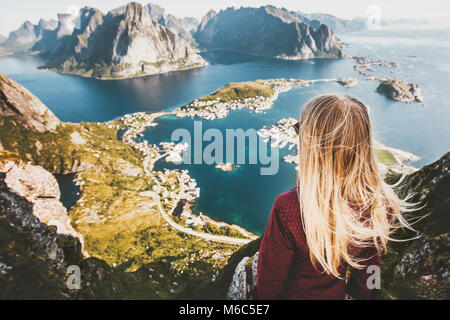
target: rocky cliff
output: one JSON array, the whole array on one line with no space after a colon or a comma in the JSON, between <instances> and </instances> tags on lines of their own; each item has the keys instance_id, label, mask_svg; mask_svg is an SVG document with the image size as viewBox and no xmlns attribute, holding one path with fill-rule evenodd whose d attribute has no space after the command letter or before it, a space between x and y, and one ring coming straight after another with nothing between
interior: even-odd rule
<instances>
[{"instance_id":1,"label":"rocky cliff","mask_svg":"<svg viewBox=\"0 0 450 320\"><path fill-rule=\"evenodd\" d=\"M113 268L101 260L93 258L83 258L79 239L71 235L61 234L59 228L45 224L35 214L35 204L19 194L13 189L19 186L13 184L13 188L9 186L7 180L11 180L11 173L0 172L0 288L0 299L154 299L158 297L158 293L153 283L149 280L155 272L163 270L164 266L159 264L149 264L134 272L124 272L122 267ZM53 195L55 191L48 182L49 172L44 173L41 168L20 164L17 170L37 170L40 175L34 175L29 182L34 182L30 186L35 190L40 190L36 195L44 192L44 196ZM71 264L80 267L81 273L81 287L77 289L68 289L67 282L69 274L67 269ZM31 195L29 189L26 194Z\"/></svg>"},{"instance_id":2,"label":"rocky cliff","mask_svg":"<svg viewBox=\"0 0 450 320\"><path fill-rule=\"evenodd\" d=\"M344 56L339 40L335 36L333 31L329 26L322 24L315 28L299 20L299 18L288 11L271 6L256 8L229 8L218 13L211 11L205 16L194 36L200 47L210 50L219 50L240 52L253 55L266 56L289 59L327 58L339 58Z\"/></svg>"},{"instance_id":3,"label":"rocky cliff","mask_svg":"<svg viewBox=\"0 0 450 320\"><path fill-rule=\"evenodd\" d=\"M41 132L48 130L54 130L60 122L56 116L36 97L23 87L16 82L0 73L0 122L4 121L3 117L11 118L15 122L19 124L25 128L34 130Z\"/></svg>"},{"instance_id":4,"label":"rocky cliff","mask_svg":"<svg viewBox=\"0 0 450 320\"><path fill-rule=\"evenodd\" d=\"M80 28L75 29L72 34L65 39L59 50L49 56L50 62L43 67L64 73L76 74L88 77L103 78L122 78L146 75L204 66L206 62L184 40L162 25L152 20L147 10L138 3L130 3L124 7L114 10L105 15L95 8L85 8L80 11Z\"/></svg>"},{"instance_id":5,"label":"rocky cliff","mask_svg":"<svg viewBox=\"0 0 450 320\"><path fill-rule=\"evenodd\" d=\"M401 80L389 79L382 79L377 89L378 92L384 95L388 98L394 100L401 101L409 103L416 102L423 102L422 87L420 84L409 83L405 81Z\"/></svg>"},{"instance_id":6,"label":"rocky cliff","mask_svg":"<svg viewBox=\"0 0 450 320\"><path fill-rule=\"evenodd\" d=\"M32 205L32 211L34 216L38 218L41 222L51 226L55 226L58 233L74 237L78 239L83 246L84 242L82 235L75 231L71 224L70 220L67 214L67 210L60 201L61 194L58 183L53 175L40 166L35 166L23 163L17 163L13 161L2 161L0 164L0 172L4 173L3 180L8 189L20 196L26 198Z\"/></svg>"},{"instance_id":7,"label":"rocky cliff","mask_svg":"<svg viewBox=\"0 0 450 320\"><path fill-rule=\"evenodd\" d=\"M60 40L63 39L67 39L72 33L75 27L76 18L69 14L58 14L58 20L55 27L44 32L42 34L30 50L39 52L44 55L56 55L64 46L66 40Z\"/></svg>"},{"instance_id":8,"label":"rocky cliff","mask_svg":"<svg viewBox=\"0 0 450 320\"><path fill-rule=\"evenodd\" d=\"M35 42L36 40L35 26L29 21L26 21L16 30L10 33L8 40L15 43L20 44L31 44Z\"/></svg>"},{"instance_id":9,"label":"rocky cliff","mask_svg":"<svg viewBox=\"0 0 450 320\"><path fill-rule=\"evenodd\" d=\"M196 31L200 23L195 17L184 17L182 20L183 23L186 30L187 30L190 32Z\"/></svg>"},{"instance_id":10,"label":"rocky cliff","mask_svg":"<svg viewBox=\"0 0 450 320\"><path fill-rule=\"evenodd\" d=\"M163 8L157 5L149 3L145 7L149 14L152 20L162 25L186 41L190 46L196 46L196 43L189 29L193 30L192 29L196 28L195 24L195 20L188 20L180 19L170 14L167 14Z\"/></svg>"},{"instance_id":11,"label":"rocky cliff","mask_svg":"<svg viewBox=\"0 0 450 320\"><path fill-rule=\"evenodd\" d=\"M41 40L44 37L48 36L48 34L55 30L57 26L57 22L54 20L49 20L41 19L36 26L29 21L24 22L17 30L13 31L9 34L8 38L4 40L3 47L9 47L12 53L16 50L22 50L31 48L36 42Z\"/></svg>"},{"instance_id":12,"label":"rocky cliff","mask_svg":"<svg viewBox=\"0 0 450 320\"><path fill-rule=\"evenodd\" d=\"M424 207L408 215L410 219L415 222L413 226L421 236L418 240L397 243L391 242L389 251L383 259L382 268L382 289L376 297L381 298L420 299L450 299L450 278L449 274L450 258L450 239L449 235L450 225L450 203L449 199L450 191L450 153L446 153L442 158L407 177L399 190L400 195L413 194L412 202L418 203ZM397 238L415 237L416 233L406 232L402 234L398 234ZM389 179L394 181L399 178L392 175Z\"/></svg>"}]
</instances>

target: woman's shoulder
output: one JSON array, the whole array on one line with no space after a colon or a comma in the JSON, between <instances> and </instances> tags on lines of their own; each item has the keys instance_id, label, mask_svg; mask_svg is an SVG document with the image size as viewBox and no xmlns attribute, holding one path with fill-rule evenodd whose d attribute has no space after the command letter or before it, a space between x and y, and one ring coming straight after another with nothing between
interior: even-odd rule
<instances>
[{"instance_id":1,"label":"woman's shoulder","mask_svg":"<svg viewBox=\"0 0 450 320\"><path fill-rule=\"evenodd\" d=\"M289 218L293 217L298 218L299 214L299 202L297 188L294 188L289 191L282 193L278 195L275 201L275 207L278 214L284 218Z\"/></svg>"}]
</instances>

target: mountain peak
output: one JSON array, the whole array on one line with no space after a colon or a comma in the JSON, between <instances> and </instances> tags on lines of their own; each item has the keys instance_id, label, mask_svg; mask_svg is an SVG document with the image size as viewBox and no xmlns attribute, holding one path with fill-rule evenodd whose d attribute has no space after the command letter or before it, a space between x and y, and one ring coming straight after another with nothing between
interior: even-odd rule
<instances>
[{"instance_id":1,"label":"mountain peak","mask_svg":"<svg viewBox=\"0 0 450 320\"><path fill-rule=\"evenodd\" d=\"M195 37L200 46L208 50L223 50L261 56L268 56L289 59L327 58L339 58L343 56L341 45L331 29L326 26L316 29L305 23L291 12L285 9L268 5L257 8L243 7L237 10L229 8L221 11L217 14L204 17Z\"/></svg>"}]
</instances>

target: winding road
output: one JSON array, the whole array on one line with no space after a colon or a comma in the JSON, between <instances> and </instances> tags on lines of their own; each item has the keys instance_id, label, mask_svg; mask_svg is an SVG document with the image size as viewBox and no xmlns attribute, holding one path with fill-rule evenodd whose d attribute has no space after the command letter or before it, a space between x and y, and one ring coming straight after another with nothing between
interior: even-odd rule
<instances>
[{"instance_id":1,"label":"winding road","mask_svg":"<svg viewBox=\"0 0 450 320\"><path fill-rule=\"evenodd\" d=\"M209 241L220 242L218 243L234 244L241 245L246 244L252 241L254 239L244 239L225 236L209 234L203 232L199 232L186 227L182 227L173 221L164 210L161 205L161 201L159 193L161 189L159 182L155 177L154 179L158 188L155 192L157 200L157 206L160 213L169 225L175 229L181 232L194 236L202 238Z\"/></svg>"}]
</instances>

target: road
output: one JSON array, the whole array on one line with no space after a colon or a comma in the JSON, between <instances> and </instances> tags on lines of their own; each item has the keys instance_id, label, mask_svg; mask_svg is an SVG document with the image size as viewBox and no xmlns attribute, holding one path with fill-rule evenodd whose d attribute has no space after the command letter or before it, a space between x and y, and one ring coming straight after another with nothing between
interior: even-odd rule
<instances>
[{"instance_id":1,"label":"road","mask_svg":"<svg viewBox=\"0 0 450 320\"><path fill-rule=\"evenodd\" d=\"M159 189L155 191L157 199L156 203L159 211L162 216L170 226L179 231L187 234L205 239L205 240L229 244L236 244L241 245L246 244L252 241L254 239L244 239L236 238L225 236L209 234L203 232L199 232L186 227L182 227L172 220L164 210L161 205L161 201L159 193L161 189L159 182L155 177L154 180L158 188Z\"/></svg>"}]
</instances>

